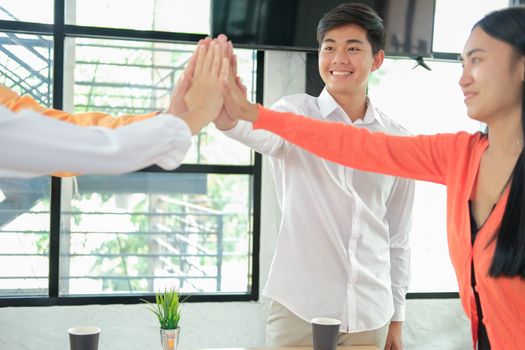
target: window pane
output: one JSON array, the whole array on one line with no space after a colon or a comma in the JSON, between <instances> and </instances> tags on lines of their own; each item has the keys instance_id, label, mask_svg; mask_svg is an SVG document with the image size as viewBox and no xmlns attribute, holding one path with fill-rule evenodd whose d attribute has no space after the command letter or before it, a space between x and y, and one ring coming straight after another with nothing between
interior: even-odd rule
<instances>
[{"instance_id":1,"label":"window pane","mask_svg":"<svg viewBox=\"0 0 525 350\"><path fill-rule=\"evenodd\" d=\"M11 88L20 94L30 94L36 101L45 106L51 106L52 79L51 74L51 69L53 54L53 42L51 37L47 36L18 34L14 33L0 33L0 66L2 73L0 76L0 83Z\"/></svg>"},{"instance_id":2,"label":"window pane","mask_svg":"<svg viewBox=\"0 0 525 350\"><path fill-rule=\"evenodd\" d=\"M88 39L69 39L66 46L66 72L74 71L74 89L66 88L65 108L71 110L73 105L75 112L100 111L116 115L125 114L139 114L166 109L175 83L195 48L196 45ZM212 125L195 137L192 147L185 159L185 163L212 164L232 164L245 165L252 164L252 154L249 149L221 135ZM239 74L248 88L248 93L253 101L255 92L255 51L240 49L236 51L239 62ZM69 91L74 91L74 96L67 95Z\"/></svg>"},{"instance_id":3,"label":"window pane","mask_svg":"<svg viewBox=\"0 0 525 350\"><path fill-rule=\"evenodd\" d=\"M117 0L66 0L66 23L89 26L121 28L140 30L152 30L204 34L210 34L210 0L175 1L169 0L143 0L139 1Z\"/></svg>"},{"instance_id":4,"label":"window pane","mask_svg":"<svg viewBox=\"0 0 525 350\"><path fill-rule=\"evenodd\" d=\"M54 7L54 0L2 0L0 4L0 20L7 20L20 21L44 23L53 23Z\"/></svg>"},{"instance_id":5,"label":"window pane","mask_svg":"<svg viewBox=\"0 0 525 350\"><path fill-rule=\"evenodd\" d=\"M154 173L136 173L117 177L95 176L79 176L77 185L70 179L63 181L60 291L61 295L137 293L152 292L168 286L175 286L185 293L248 293L251 285L250 267L251 255L252 225L251 221L252 209L251 177L246 175L182 174Z\"/></svg>"},{"instance_id":6,"label":"window pane","mask_svg":"<svg viewBox=\"0 0 525 350\"><path fill-rule=\"evenodd\" d=\"M0 296L14 296L47 295L48 281L49 224L50 220L49 209L49 199L50 177L42 177L29 180L7 179L0 179Z\"/></svg>"},{"instance_id":7,"label":"window pane","mask_svg":"<svg viewBox=\"0 0 525 350\"><path fill-rule=\"evenodd\" d=\"M30 180L12 179L0 179L0 296L11 296L46 295L48 289L49 213L49 198L50 180L47 176ZM11 33L0 33L1 46L0 55L0 65L2 73L0 83L9 87L18 93L31 95L41 104L47 107L51 105L51 71L53 42L49 36L30 35Z\"/></svg>"},{"instance_id":8,"label":"window pane","mask_svg":"<svg viewBox=\"0 0 525 350\"><path fill-rule=\"evenodd\" d=\"M509 0L464 0L460 1L454 0L437 0L436 5L433 48L433 52L446 52L461 53L472 28L472 26L486 14L494 10L508 7Z\"/></svg>"},{"instance_id":9,"label":"window pane","mask_svg":"<svg viewBox=\"0 0 525 350\"><path fill-rule=\"evenodd\" d=\"M387 59L371 81L369 93L374 104L403 126L413 134L433 134L443 132L455 132L461 130L475 132L479 130L481 124L468 118L461 91L457 83L461 73L461 64L429 61L432 71L426 71L420 67L413 69L414 61L401 59L397 60ZM425 182L417 182L413 216L413 227L411 235L411 272L412 276L410 292L446 292L459 290L448 253L446 234L446 194L444 186Z\"/></svg>"}]
</instances>

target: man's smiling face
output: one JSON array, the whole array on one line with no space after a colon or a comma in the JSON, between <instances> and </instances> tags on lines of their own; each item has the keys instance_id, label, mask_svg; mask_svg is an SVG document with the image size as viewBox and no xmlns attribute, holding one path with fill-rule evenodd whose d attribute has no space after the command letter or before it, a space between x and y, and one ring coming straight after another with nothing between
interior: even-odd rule
<instances>
[{"instance_id":1,"label":"man's smiling face","mask_svg":"<svg viewBox=\"0 0 525 350\"><path fill-rule=\"evenodd\" d=\"M319 52L319 71L328 91L332 95L351 94L365 90L367 86L370 73L378 68L383 60L375 60L373 54L371 45L367 38L367 31L359 25L353 24L343 26L337 27L325 33Z\"/></svg>"}]
</instances>

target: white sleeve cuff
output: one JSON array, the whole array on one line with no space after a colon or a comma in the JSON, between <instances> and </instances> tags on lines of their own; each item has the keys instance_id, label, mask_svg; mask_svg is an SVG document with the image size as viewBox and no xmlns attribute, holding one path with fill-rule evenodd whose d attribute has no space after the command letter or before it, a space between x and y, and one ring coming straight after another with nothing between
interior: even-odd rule
<instances>
[{"instance_id":1,"label":"white sleeve cuff","mask_svg":"<svg viewBox=\"0 0 525 350\"><path fill-rule=\"evenodd\" d=\"M217 129L219 130L224 134L229 137L234 138L234 139L241 136L245 131L248 127L250 131L254 128L252 128L252 123L243 120L239 120L235 126L233 128L225 130Z\"/></svg>"},{"instance_id":2,"label":"white sleeve cuff","mask_svg":"<svg viewBox=\"0 0 525 350\"><path fill-rule=\"evenodd\" d=\"M172 145L169 152L166 153L156 164L160 167L166 170L172 170L180 166L187 152L191 145L191 131L187 123L180 118L171 115L161 114L155 118L167 118L167 127L172 135Z\"/></svg>"},{"instance_id":3,"label":"white sleeve cuff","mask_svg":"<svg viewBox=\"0 0 525 350\"><path fill-rule=\"evenodd\" d=\"M394 303L394 313L391 321L405 321L405 304L398 304Z\"/></svg>"}]
</instances>

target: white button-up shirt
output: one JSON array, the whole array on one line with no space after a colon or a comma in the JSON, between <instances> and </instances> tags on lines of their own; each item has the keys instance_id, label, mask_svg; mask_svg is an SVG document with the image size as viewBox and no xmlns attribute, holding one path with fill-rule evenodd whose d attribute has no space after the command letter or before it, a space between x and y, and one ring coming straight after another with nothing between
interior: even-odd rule
<instances>
[{"instance_id":1,"label":"white button-up shirt","mask_svg":"<svg viewBox=\"0 0 525 350\"><path fill-rule=\"evenodd\" d=\"M13 112L0 105L0 177L31 177L58 172L69 172L85 174L116 174L134 171L155 164L170 170L178 167L191 144L191 133L189 127L182 119L169 115L161 115L118 128L114 130L100 127L82 127L50 118L28 110Z\"/></svg>"},{"instance_id":2,"label":"white button-up shirt","mask_svg":"<svg viewBox=\"0 0 525 350\"><path fill-rule=\"evenodd\" d=\"M252 129L251 123L240 121L236 126L224 134L270 157L277 195L282 214L280 231L264 295L282 304L302 319L309 321L315 317L330 317L341 319L341 332L358 332L380 328L392 320L404 321L405 297L409 282L409 252L408 237L411 226L411 216L415 184L409 180L355 170L323 160L267 131ZM351 120L328 92L324 90L318 98L303 94L285 97L276 103L272 109L304 115L314 118L352 124ZM364 119L355 120L354 125L374 131L403 135L408 133L372 106L369 101Z\"/></svg>"}]
</instances>

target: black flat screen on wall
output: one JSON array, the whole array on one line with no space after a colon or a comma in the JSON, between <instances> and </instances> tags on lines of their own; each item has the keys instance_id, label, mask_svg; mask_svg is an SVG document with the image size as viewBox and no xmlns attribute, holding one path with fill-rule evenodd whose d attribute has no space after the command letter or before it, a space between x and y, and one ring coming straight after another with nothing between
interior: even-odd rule
<instances>
[{"instance_id":1,"label":"black flat screen on wall","mask_svg":"<svg viewBox=\"0 0 525 350\"><path fill-rule=\"evenodd\" d=\"M383 18L387 34L387 42L386 51L387 55L418 57L430 57L432 50L432 44L435 0L375 0L353 1L327 0L212 0L212 34L215 36L221 33L227 34L235 45L259 49L272 49L310 51L317 51L316 31L317 25L324 13L342 3L359 2L369 5Z\"/></svg>"}]
</instances>

